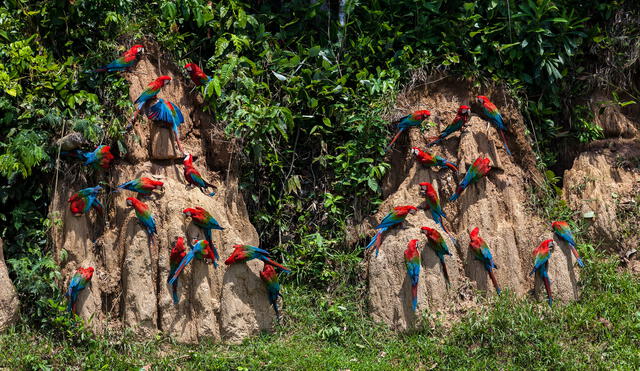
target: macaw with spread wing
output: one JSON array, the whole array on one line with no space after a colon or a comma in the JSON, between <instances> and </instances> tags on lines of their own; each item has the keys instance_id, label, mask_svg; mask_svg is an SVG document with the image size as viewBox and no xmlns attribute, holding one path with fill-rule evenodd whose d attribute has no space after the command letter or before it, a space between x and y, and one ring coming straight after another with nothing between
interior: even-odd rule
<instances>
[{"instance_id":1,"label":"macaw with spread wing","mask_svg":"<svg viewBox=\"0 0 640 371\"><path fill-rule=\"evenodd\" d=\"M84 161L83 165L93 167L91 168L97 169L99 168L108 169L111 163L115 158L111 151L111 147L107 145L99 145L94 151L90 152L86 152L79 150L75 150L68 152L61 152L61 156L67 156L77 158Z\"/></svg>"},{"instance_id":2,"label":"macaw with spread wing","mask_svg":"<svg viewBox=\"0 0 640 371\"><path fill-rule=\"evenodd\" d=\"M382 242L382 234L386 231L391 227L399 224L403 222L409 214L413 214L417 211L416 207L408 205L409 206L400 206L396 207L385 216L378 226L375 227L378 231L374 236L370 242L365 248L365 250L370 249L375 244L376 253L376 257L378 256L379 248Z\"/></svg>"},{"instance_id":3,"label":"macaw with spread wing","mask_svg":"<svg viewBox=\"0 0 640 371\"><path fill-rule=\"evenodd\" d=\"M180 139L179 127L184 121L184 117L179 107L170 101L159 98L154 104L149 107L146 111L147 118L151 120L163 122L170 124L172 128L172 132L174 136L179 149L183 154L184 152Z\"/></svg>"},{"instance_id":4,"label":"macaw with spread wing","mask_svg":"<svg viewBox=\"0 0 640 371\"><path fill-rule=\"evenodd\" d=\"M172 275L170 275L169 284L172 285L177 284L177 281L180 275L186 266L195 258L205 261L205 259L209 260L214 261L214 256L209 244L206 240L195 240L195 244L190 244L190 250L184 257L176 268Z\"/></svg>"},{"instance_id":5,"label":"macaw with spread wing","mask_svg":"<svg viewBox=\"0 0 640 371\"><path fill-rule=\"evenodd\" d=\"M242 245L238 244L233 246L234 250L230 256L225 260L225 264L229 265L237 263L245 263L249 261L254 259L258 259L262 261L267 264L277 267L290 274L290 269L287 268L276 262L271 258L271 254L267 251L258 247L253 246L249 245Z\"/></svg>"}]
</instances>

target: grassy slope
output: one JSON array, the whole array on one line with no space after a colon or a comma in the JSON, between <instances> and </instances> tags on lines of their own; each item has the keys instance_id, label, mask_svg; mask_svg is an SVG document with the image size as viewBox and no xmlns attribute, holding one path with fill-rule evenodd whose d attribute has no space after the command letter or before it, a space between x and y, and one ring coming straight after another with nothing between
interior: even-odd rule
<instances>
[{"instance_id":1,"label":"grassy slope","mask_svg":"<svg viewBox=\"0 0 640 371\"><path fill-rule=\"evenodd\" d=\"M319 292L310 293L300 288L289 288L286 293L286 323L275 333L249 339L240 345L219 345L206 342L198 345L180 345L160 336L151 341L135 342L130 335L68 340L56 340L23 324L0 336L0 367L58 368L63 365L90 368L129 368L150 365L160 368L182 367L186 368L255 369L345 369L449 368L482 369L488 368L559 369L609 368L618 369L640 369L640 279L618 271L616 261L593 259L583 273L583 294L579 302L550 309L544 304L507 295L489 303L485 310L469 315L449 329L437 323L436 315L425 317L426 327L418 332L398 336L372 322L360 311L354 288L344 294L328 296Z\"/></svg>"}]
</instances>

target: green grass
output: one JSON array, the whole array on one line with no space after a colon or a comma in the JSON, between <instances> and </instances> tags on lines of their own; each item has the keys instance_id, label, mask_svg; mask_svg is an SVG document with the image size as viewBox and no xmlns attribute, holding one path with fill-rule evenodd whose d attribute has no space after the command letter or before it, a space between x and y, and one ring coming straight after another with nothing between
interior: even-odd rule
<instances>
[{"instance_id":1,"label":"green grass","mask_svg":"<svg viewBox=\"0 0 640 371\"><path fill-rule=\"evenodd\" d=\"M181 345L162 335L148 341L137 341L129 334L94 337L58 339L22 323L0 336L0 367L17 368L57 368L66 367L128 369L149 365L161 369L181 368L234 369L428 369L432 368L465 369L640 369L640 279L619 270L614 259L590 258L590 263L583 271L581 300L574 303L549 309L546 304L504 295L450 327L434 322L411 334L397 335L370 321L362 309L363 301L353 288L337 295L289 287L287 291L286 321L274 334L265 334L249 339L239 345L221 345L205 341L198 345Z\"/></svg>"}]
</instances>

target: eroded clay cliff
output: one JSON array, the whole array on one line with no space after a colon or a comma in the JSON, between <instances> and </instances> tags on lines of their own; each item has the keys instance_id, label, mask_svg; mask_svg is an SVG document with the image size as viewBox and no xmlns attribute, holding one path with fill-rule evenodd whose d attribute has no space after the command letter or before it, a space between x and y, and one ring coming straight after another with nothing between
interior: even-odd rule
<instances>
[{"instance_id":1,"label":"eroded clay cliff","mask_svg":"<svg viewBox=\"0 0 640 371\"><path fill-rule=\"evenodd\" d=\"M412 146L426 148L426 137L436 135L451 122L460 104L469 104L471 98L480 93L474 90L464 81L447 79L402 96L393 116L400 116L419 109L429 109L437 126L422 134L417 129L411 130L396 145L391 154L392 172L385 184L387 197L377 212L364 226L371 236L372 227L393 207L403 205L421 205L425 198L419 195L419 183L427 181L435 185L448 218L444 223L459 242L456 246L433 221L429 212L421 210L405 219L405 229L395 227L386 233L378 257L372 254L368 256L368 278L370 310L374 319L400 331L413 328L423 313L443 313L450 316L476 304L480 293L494 295L495 291L482 265L474 259L469 249L469 231L476 227L480 228L480 234L489 245L497 265L496 276L503 290L508 290L522 296L534 291L542 298L547 297L541 284L528 275L533 265L532 250L545 239L554 238L549 221L542 219L528 207L530 185L543 179L536 169L533 153L524 134L525 128L514 102L501 90L483 91L500 109L510 126L509 144L514 156L508 156L503 149L499 134L477 116L473 116L462 133L454 133L442 143L428 149L431 153L439 155L459 165L460 174L444 169L426 168L414 161L409 151ZM425 236L420 233L421 226L436 228L444 235L453 255L445 258L452 284L446 285L438 259L430 248L421 248L422 267L418 289L418 312L411 311L410 284L404 265L403 253L410 239L418 238L424 247ZM552 255L549 266L554 298L559 302L577 299L579 273L573 257L563 244ZM477 184L469 187L456 202L448 201L467 169L478 156L490 157L493 168L488 176Z\"/></svg>"},{"instance_id":2,"label":"eroded clay cliff","mask_svg":"<svg viewBox=\"0 0 640 371\"><path fill-rule=\"evenodd\" d=\"M10 278L8 272L4 259L3 244L2 238L0 240L0 332L13 324L18 320L19 308L19 302L16 291Z\"/></svg>"},{"instance_id":3,"label":"eroded clay cliff","mask_svg":"<svg viewBox=\"0 0 640 371\"><path fill-rule=\"evenodd\" d=\"M258 235L249 220L245 204L239 190L231 143L226 140L211 118L200 110L198 91L190 91L194 85L183 78L176 67L160 61L170 60L149 47L150 54L137 64L135 72L124 75L131 82L130 95L134 100L150 81L161 75L170 75L173 81L158 96L179 105L185 117L185 123L179 127L184 150L194 155L194 164L208 180L218 188L213 198L194 188L188 187L183 177L182 154L175 143L169 129L155 124L141 117L125 138L127 153L106 171L92 172L71 164L58 185L51 208L51 215L62 220L62 226L53 232L55 249L66 283L77 267L94 266L95 273L90 286L81 293L78 306L79 314L90 321L94 329L130 327L143 337L162 331L183 342L194 342L204 337L235 342L273 327L274 315L258 273L262 265L256 261L228 267L221 263L231 252L233 243L258 244ZM164 181L164 190L141 200L149 206L157 224L158 233L155 246L150 246L145 232L139 225L132 209L126 206L125 199L135 195L128 191L99 196L106 208L106 217L100 217L94 212L77 218L70 213L66 200L73 192L100 182L114 186L142 176ZM195 259L181 275L179 282L180 304L173 305L167 283L170 249L178 236L204 238L203 233L182 215L183 208L201 206L211 213L225 230L212 233L222 259L218 268Z\"/></svg>"}]
</instances>

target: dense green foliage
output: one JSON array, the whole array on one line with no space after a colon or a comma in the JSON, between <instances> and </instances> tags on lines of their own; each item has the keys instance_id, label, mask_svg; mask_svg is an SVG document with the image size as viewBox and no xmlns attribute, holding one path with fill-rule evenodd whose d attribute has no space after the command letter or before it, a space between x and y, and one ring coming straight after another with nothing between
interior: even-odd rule
<instances>
[{"instance_id":1,"label":"dense green foliage","mask_svg":"<svg viewBox=\"0 0 640 371\"><path fill-rule=\"evenodd\" d=\"M60 312L57 268L48 248L47 232L56 222L46 218L55 175L57 148L50 142L72 128L82 132L91 143L118 142L131 107L123 77L86 75L81 72L110 60L135 42L157 42L178 66L194 60L215 78L203 93L209 110L230 137L237 140L245 157L241 182L263 245L277 250L294 270L293 278L319 288L334 287L332 281L354 281L362 249L346 244L346 226L369 214L380 203L380 180L389 170L383 151L391 131L383 117L403 85L411 80L414 71L443 72L472 79L478 84L504 84L520 101L543 167L555 161L554 142L561 136L572 143L587 142L603 136L580 99L594 83L588 74L605 65L615 79L630 72L622 50L635 42L619 35L638 34L637 25L612 21L621 12L631 18L638 15L637 4L621 1L572 0L504 1L385 0L347 1L341 23L334 2L299 0L281 2L262 2L185 0L175 1L78 0L65 2L6 0L0 11L0 171L0 235L5 241L12 274L23 302L23 314L41 325L65 328ZM534 335L540 341L576 330L585 346L592 340L585 328L566 328L573 306L560 310L562 315L541 323L544 313L523 301L507 314L496 311L473 318L486 325L496 326L496 333L480 335L469 318L442 344L423 334L397 340L385 335L390 344L381 348L390 355L407 345L435 353L434 358L412 358L426 367L442 361L462 362L463 350L455 347L454 339L476 350L470 362L487 362L490 354L507 360L514 350L503 343L510 330L500 316L517 317L516 331ZM362 335L336 325L317 330L319 339L299 330L278 335L278 346L268 350L265 339L253 340L255 358L292 346L298 350L296 361L308 366L300 352L306 339L319 348L326 346L341 366L358 351L359 338L381 344L370 332ZM358 311L326 303L338 320L368 329L370 323L349 317ZM118 340L117 347L128 352L128 362L165 344L164 339L143 349ZM88 346L98 364L117 356L96 339ZM594 326L595 305L582 303L574 304L589 326ZM239 363L230 358L242 349L232 348L219 359L221 367L254 363L247 358ZM464 334L483 346L488 338L506 346L505 353L480 347L461 338ZM634 85L610 82L620 87L625 98L614 102L625 105L627 97L637 96ZM337 335L354 340L345 351L331 341ZM208 362L208 356L193 355L183 362ZM520 366L532 361L524 355L509 362ZM312 299L300 294L299 312ZM618 312L638 317L620 302ZM378 353L366 353L372 368ZM16 353L27 353L25 348L4 349ZM546 359L533 362L541 367L551 362ZM632 340L628 334L620 334L621 341ZM605 295L601 303L616 302ZM320 326L306 321L299 326ZM567 362L568 354L556 354ZM28 341L15 346L30 347ZM551 201L549 207L562 207Z\"/></svg>"}]
</instances>

